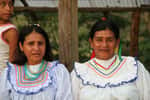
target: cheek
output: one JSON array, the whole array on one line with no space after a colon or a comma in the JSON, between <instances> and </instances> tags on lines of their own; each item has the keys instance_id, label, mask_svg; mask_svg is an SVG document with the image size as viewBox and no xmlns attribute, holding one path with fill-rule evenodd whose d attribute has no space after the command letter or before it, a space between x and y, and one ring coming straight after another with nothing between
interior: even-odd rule
<instances>
[{"instance_id":1,"label":"cheek","mask_svg":"<svg viewBox=\"0 0 150 100\"><path fill-rule=\"evenodd\" d=\"M116 44L113 44L108 47L110 48L112 53L114 53L116 48L117 48Z\"/></svg>"},{"instance_id":2,"label":"cheek","mask_svg":"<svg viewBox=\"0 0 150 100\"><path fill-rule=\"evenodd\" d=\"M26 54L24 55L28 55L27 56L31 54L32 50L30 49L26 49L28 48L24 49L23 52Z\"/></svg>"},{"instance_id":3,"label":"cheek","mask_svg":"<svg viewBox=\"0 0 150 100\"><path fill-rule=\"evenodd\" d=\"M94 41L93 42L93 46L99 46L100 44L100 42Z\"/></svg>"},{"instance_id":4,"label":"cheek","mask_svg":"<svg viewBox=\"0 0 150 100\"><path fill-rule=\"evenodd\" d=\"M46 47L44 46L41 47L41 53L42 51L43 55L45 55L46 49Z\"/></svg>"},{"instance_id":5,"label":"cheek","mask_svg":"<svg viewBox=\"0 0 150 100\"><path fill-rule=\"evenodd\" d=\"M14 7L11 7L11 10L9 11L13 12L14 11Z\"/></svg>"},{"instance_id":6,"label":"cheek","mask_svg":"<svg viewBox=\"0 0 150 100\"><path fill-rule=\"evenodd\" d=\"M112 42L111 44L110 42L110 47L112 48L116 48L117 47L117 43L116 42Z\"/></svg>"},{"instance_id":7,"label":"cheek","mask_svg":"<svg viewBox=\"0 0 150 100\"><path fill-rule=\"evenodd\" d=\"M32 52L32 48L28 46L24 46L23 45L22 50L25 54L30 54Z\"/></svg>"},{"instance_id":8,"label":"cheek","mask_svg":"<svg viewBox=\"0 0 150 100\"><path fill-rule=\"evenodd\" d=\"M100 46L101 44L102 43L96 42L95 41L95 46Z\"/></svg>"}]
</instances>

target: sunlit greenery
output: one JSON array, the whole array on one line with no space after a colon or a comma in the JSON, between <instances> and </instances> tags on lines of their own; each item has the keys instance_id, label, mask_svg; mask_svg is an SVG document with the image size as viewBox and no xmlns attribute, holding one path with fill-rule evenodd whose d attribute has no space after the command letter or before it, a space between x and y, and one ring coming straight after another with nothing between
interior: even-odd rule
<instances>
[{"instance_id":1,"label":"sunlit greenery","mask_svg":"<svg viewBox=\"0 0 150 100\"><path fill-rule=\"evenodd\" d=\"M12 19L13 23L18 27L18 31L23 25L37 23L41 25L41 27L43 27L49 35L49 36L53 50L52 51L54 55L54 59L58 59L58 43L59 39L58 34L58 16L57 12L53 13L55 12L48 13L50 12L37 12L32 14L32 15L28 12L19 12L15 14ZM100 19L103 15L103 14L99 12L95 13L85 13L82 12L78 13L78 24L79 48L79 56L80 62L83 62L89 59L91 53L91 49L89 45L88 38L88 34L92 25L95 21ZM131 18L131 12L124 12L122 13L111 13L109 14L116 22L120 27L121 39L123 44L122 55L130 56L129 55L130 38ZM150 32L149 32L145 23L143 19L144 14L142 12L141 17L141 19L139 37L139 50L138 57L142 63L146 66L146 68L150 70L150 59L149 55L150 47Z\"/></svg>"}]
</instances>

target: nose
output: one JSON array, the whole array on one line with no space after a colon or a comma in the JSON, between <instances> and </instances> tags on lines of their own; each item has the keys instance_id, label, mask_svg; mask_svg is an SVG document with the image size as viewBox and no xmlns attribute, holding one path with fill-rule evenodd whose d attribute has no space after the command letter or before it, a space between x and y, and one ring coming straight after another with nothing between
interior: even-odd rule
<instances>
[{"instance_id":1,"label":"nose","mask_svg":"<svg viewBox=\"0 0 150 100\"><path fill-rule=\"evenodd\" d=\"M10 10L11 8L12 7L8 5L10 4L6 4L5 9Z\"/></svg>"},{"instance_id":2,"label":"nose","mask_svg":"<svg viewBox=\"0 0 150 100\"><path fill-rule=\"evenodd\" d=\"M35 44L34 46L34 50L39 50L39 48L40 48L38 44Z\"/></svg>"},{"instance_id":3,"label":"nose","mask_svg":"<svg viewBox=\"0 0 150 100\"><path fill-rule=\"evenodd\" d=\"M102 47L107 47L107 41L104 40L102 44L104 46Z\"/></svg>"}]
</instances>

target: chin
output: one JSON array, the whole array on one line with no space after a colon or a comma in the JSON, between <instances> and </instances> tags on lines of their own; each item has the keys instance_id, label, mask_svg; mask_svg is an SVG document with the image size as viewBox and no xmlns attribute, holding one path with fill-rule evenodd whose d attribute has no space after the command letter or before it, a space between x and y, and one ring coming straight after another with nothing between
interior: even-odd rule
<instances>
[{"instance_id":1,"label":"chin","mask_svg":"<svg viewBox=\"0 0 150 100\"><path fill-rule=\"evenodd\" d=\"M43 60L40 59L36 59L33 61L39 63Z\"/></svg>"},{"instance_id":2,"label":"chin","mask_svg":"<svg viewBox=\"0 0 150 100\"><path fill-rule=\"evenodd\" d=\"M111 58L110 56L98 56L100 57L95 57L101 60L107 60Z\"/></svg>"}]
</instances>

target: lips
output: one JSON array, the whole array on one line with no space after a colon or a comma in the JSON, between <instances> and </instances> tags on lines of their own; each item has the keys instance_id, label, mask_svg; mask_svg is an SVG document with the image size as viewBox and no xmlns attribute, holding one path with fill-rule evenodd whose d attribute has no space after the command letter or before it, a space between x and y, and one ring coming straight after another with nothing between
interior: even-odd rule
<instances>
[{"instance_id":1,"label":"lips","mask_svg":"<svg viewBox=\"0 0 150 100\"><path fill-rule=\"evenodd\" d=\"M9 13L7 13L2 15L6 16L11 16L11 14Z\"/></svg>"},{"instance_id":2,"label":"lips","mask_svg":"<svg viewBox=\"0 0 150 100\"><path fill-rule=\"evenodd\" d=\"M109 49L99 49L99 51L109 51Z\"/></svg>"},{"instance_id":3,"label":"lips","mask_svg":"<svg viewBox=\"0 0 150 100\"><path fill-rule=\"evenodd\" d=\"M31 55L36 56L40 56L40 53L34 53Z\"/></svg>"}]
</instances>

